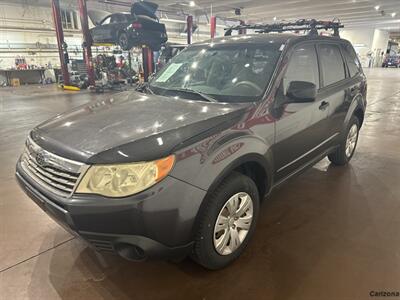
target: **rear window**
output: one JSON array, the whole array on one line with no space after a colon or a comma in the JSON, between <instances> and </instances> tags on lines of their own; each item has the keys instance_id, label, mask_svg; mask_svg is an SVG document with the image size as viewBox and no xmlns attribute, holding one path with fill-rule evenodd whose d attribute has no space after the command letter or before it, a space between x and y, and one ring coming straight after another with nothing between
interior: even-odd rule
<instances>
[{"instance_id":1,"label":"rear window","mask_svg":"<svg viewBox=\"0 0 400 300\"><path fill-rule=\"evenodd\" d=\"M353 77L358 74L361 70L361 66L354 50L351 45L346 44L348 45L342 45L343 52L342 52L346 61L347 65L349 69L350 77Z\"/></svg>"},{"instance_id":2,"label":"rear window","mask_svg":"<svg viewBox=\"0 0 400 300\"><path fill-rule=\"evenodd\" d=\"M320 44L318 48L320 63L321 67L324 86L328 86L335 83L345 79L345 72L344 63L340 51L339 47L337 45L327 44Z\"/></svg>"}]
</instances>

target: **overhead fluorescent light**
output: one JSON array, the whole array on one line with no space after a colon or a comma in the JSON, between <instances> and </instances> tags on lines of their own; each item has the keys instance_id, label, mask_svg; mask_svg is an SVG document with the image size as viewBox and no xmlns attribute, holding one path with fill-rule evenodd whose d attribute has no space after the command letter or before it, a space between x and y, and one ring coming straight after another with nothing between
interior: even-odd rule
<instances>
[{"instance_id":1,"label":"overhead fluorescent light","mask_svg":"<svg viewBox=\"0 0 400 300\"><path fill-rule=\"evenodd\" d=\"M396 12L394 12L390 15L394 18L396 16Z\"/></svg>"},{"instance_id":2,"label":"overhead fluorescent light","mask_svg":"<svg viewBox=\"0 0 400 300\"><path fill-rule=\"evenodd\" d=\"M374 8L376 8L374 9L378 11L380 8L379 4L378 6L377 4Z\"/></svg>"}]
</instances>

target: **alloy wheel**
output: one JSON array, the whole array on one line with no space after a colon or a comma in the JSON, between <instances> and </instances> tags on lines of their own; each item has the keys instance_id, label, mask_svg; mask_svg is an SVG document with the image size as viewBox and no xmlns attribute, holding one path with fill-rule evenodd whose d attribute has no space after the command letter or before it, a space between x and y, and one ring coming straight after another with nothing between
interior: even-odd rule
<instances>
[{"instance_id":1,"label":"alloy wheel","mask_svg":"<svg viewBox=\"0 0 400 300\"><path fill-rule=\"evenodd\" d=\"M214 228L214 233L213 238L215 250L221 255L228 255L234 252L242 244L250 229L253 218L253 201L249 194L241 192L232 196L225 204L219 213Z\"/></svg>"},{"instance_id":2,"label":"alloy wheel","mask_svg":"<svg viewBox=\"0 0 400 300\"><path fill-rule=\"evenodd\" d=\"M350 158L353 153L357 142L358 132L358 128L356 124L353 124L350 129L346 140L346 146L345 151L347 158Z\"/></svg>"}]
</instances>

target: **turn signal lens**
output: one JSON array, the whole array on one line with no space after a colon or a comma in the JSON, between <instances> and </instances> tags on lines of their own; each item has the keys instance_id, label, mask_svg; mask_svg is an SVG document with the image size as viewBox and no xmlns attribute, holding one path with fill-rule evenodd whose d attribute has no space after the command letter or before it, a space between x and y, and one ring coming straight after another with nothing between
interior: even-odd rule
<instances>
[{"instance_id":1,"label":"turn signal lens","mask_svg":"<svg viewBox=\"0 0 400 300\"><path fill-rule=\"evenodd\" d=\"M162 159L150 162L146 162L127 164L105 165L99 165L91 166L86 173L79 184L76 193L94 194L98 194L109 197L124 197L138 193L152 186L166 177L173 167L175 160L174 154Z\"/></svg>"}]
</instances>

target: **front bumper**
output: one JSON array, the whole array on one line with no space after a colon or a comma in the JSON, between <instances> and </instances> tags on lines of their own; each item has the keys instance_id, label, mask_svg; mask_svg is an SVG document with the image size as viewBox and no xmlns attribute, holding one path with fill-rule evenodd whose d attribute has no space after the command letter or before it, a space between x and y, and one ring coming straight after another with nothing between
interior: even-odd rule
<instances>
[{"instance_id":1,"label":"front bumper","mask_svg":"<svg viewBox=\"0 0 400 300\"><path fill-rule=\"evenodd\" d=\"M169 176L148 190L133 196L117 199L111 199L97 195L74 195L70 198L64 198L56 195L44 189L24 172L18 162L16 176L18 182L27 195L58 223L71 233L81 237L97 250L102 251L116 252L127 259L140 260L147 258L181 257L186 255L191 250L193 242L193 227L196 216L206 192L182 181Z\"/></svg>"}]
</instances>

